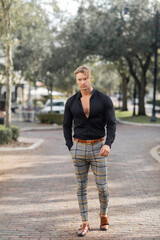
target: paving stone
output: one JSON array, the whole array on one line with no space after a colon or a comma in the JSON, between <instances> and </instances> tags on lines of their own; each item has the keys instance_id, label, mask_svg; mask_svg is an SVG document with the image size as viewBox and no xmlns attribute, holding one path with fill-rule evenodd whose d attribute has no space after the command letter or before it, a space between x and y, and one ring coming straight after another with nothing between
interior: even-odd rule
<instances>
[{"instance_id":1,"label":"paving stone","mask_svg":"<svg viewBox=\"0 0 160 240\"><path fill-rule=\"evenodd\" d=\"M31 240L54 240L58 239L67 240L75 240L79 239L76 232L80 224L80 218L76 193L76 181L74 173L74 169L70 154L64 144L63 134L61 130L54 131L32 132L22 132L20 136L25 137L45 138L44 143L36 149L29 152L7 152L1 153L0 160L0 240L16 240L20 239ZM108 158L108 182L110 194L109 213L110 229L106 232L100 232L99 227L100 223L98 194L92 172L89 172L88 194L89 208L89 218L91 230L85 238L87 240L97 240L101 239L118 240L153 240L151 239L160 240L160 201L159 197L160 193L160 164L153 159L149 153L151 148L158 144L158 138L160 134L159 128L132 126L119 124L117 128L117 134L116 139L112 147L110 156Z\"/></svg>"}]
</instances>

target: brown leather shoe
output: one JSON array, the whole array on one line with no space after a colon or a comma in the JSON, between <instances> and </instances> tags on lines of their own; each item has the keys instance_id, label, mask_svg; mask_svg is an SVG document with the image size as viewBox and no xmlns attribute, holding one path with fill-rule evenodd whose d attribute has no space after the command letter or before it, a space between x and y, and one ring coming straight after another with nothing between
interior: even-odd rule
<instances>
[{"instance_id":1,"label":"brown leather shoe","mask_svg":"<svg viewBox=\"0 0 160 240\"><path fill-rule=\"evenodd\" d=\"M90 229L89 224L87 223L82 223L82 224L78 230L78 236L83 236L87 235L87 234Z\"/></svg>"},{"instance_id":2,"label":"brown leather shoe","mask_svg":"<svg viewBox=\"0 0 160 240\"><path fill-rule=\"evenodd\" d=\"M107 217L105 216L100 216L101 218L101 222L100 229L104 231L106 231L107 230L109 226L109 222Z\"/></svg>"}]
</instances>

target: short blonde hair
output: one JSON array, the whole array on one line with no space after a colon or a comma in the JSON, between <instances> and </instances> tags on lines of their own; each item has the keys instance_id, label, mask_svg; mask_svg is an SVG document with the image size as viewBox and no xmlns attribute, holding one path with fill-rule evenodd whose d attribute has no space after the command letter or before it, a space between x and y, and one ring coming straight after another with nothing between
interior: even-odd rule
<instances>
[{"instance_id":1,"label":"short blonde hair","mask_svg":"<svg viewBox=\"0 0 160 240\"><path fill-rule=\"evenodd\" d=\"M87 66L83 65L81 66L79 66L74 72L75 75L81 72L82 73L84 73L88 78L91 74L91 71Z\"/></svg>"}]
</instances>

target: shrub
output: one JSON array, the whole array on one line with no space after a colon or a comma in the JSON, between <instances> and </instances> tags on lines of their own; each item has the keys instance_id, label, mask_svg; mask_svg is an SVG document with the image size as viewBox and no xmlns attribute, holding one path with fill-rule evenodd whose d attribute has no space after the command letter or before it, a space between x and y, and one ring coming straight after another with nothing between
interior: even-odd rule
<instances>
[{"instance_id":1,"label":"shrub","mask_svg":"<svg viewBox=\"0 0 160 240\"><path fill-rule=\"evenodd\" d=\"M160 100L156 100L155 103L156 106L160 106ZM153 104L153 101L152 100L148 100L147 103L149 104Z\"/></svg>"},{"instance_id":2,"label":"shrub","mask_svg":"<svg viewBox=\"0 0 160 240\"><path fill-rule=\"evenodd\" d=\"M11 129L4 127L6 126L0 125L0 144L7 144L11 142L12 142L12 133Z\"/></svg>"},{"instance_id":3,"label":"shrub","mask_svg":"<svg viewBox=\"0 0 160 240\"><path fill-rule=\"evenodd\" d=\"M38 120L42 123L48 123L52 124L55 123L59 125L62 125L63 121L63 114L55 113L41 113L37 114L37 116Z\"/></svg>"},{"instance_id":4,"label":"shrub","mask_svg":"<svg viewBox=\"0 0 160 240\"><path fill-rule=\"evenodd\" d=\"M18 141L17 140L19 136L19 128L15 126L11 126L11 128L8 128L3 125L0 125L0 144L7 144L12 142L12 140L14 141Z\"/></svg>"},{"instance_id":5,"label":"shrub","mask_svg":"<svg viewBox=\"0 0 160 240\"><path fill-rule=\"evenodd\" d=\"M19 128L16 126L12 125L11 127L12 135L12 139L13 141L17 141L17 140L19 136Z\"/></svg>"}]
</instances>

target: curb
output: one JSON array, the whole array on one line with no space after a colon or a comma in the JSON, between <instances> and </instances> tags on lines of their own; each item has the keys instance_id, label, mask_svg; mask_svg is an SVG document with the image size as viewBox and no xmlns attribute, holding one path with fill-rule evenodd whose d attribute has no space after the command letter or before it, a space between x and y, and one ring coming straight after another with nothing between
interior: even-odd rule
<instances>
[{"instance_id":1,"label":"curb","mask_svg":"<svg viewBox=\"0 0 160 240\"><path fill-rule=\"evenodd\" d=\"M7 152L10 151L8 152L13 151L11 152L16 151L20 151L33 150L39 146L44 142L44 139L29 138L19 137L18 140L19 142L32 143L33 143L31 146L27 147L16 147L18 148L14 147L16 148L11 147L13 148L9 147L2 147L0 148L0 152L5 152L3 151Z\"/></svg>"},{"instance_id":2,"label":"curb","mask_svg":"<svg viewBox=\"0 0 160 240\"><path fill-rule=\"evenodd\" d=\"M123 124L133 125L138 126L143 126L156 127L160 127L160 124L156 124L142 123L135 123L131 122L123 121L118 118L116 118L117 122Z\"/></svg>"},{"instance_id":3,"label":"curb","mask_svg":"<svg viewBox=\"0 0 160 240\"><path fill-rule=\"evenodd\" d=\"M29 131L42 131L57 130L62 130L62 126L58 127L46 127L40 126L42 127L38 127L24 128L20 128L20 131L24 131L22 132Z\"/></svg>"},{"instance_id":4,"label":"curb","mask_svg":"<svg viewBox=\"0 0 160 240\"><path fill-rule=\"evenodd\" d=\"M160 157L158 153L158 149L160 149L160 145L156 145L158 146L153 147L150 152L151 156L155 159L160 163Z\"/></svg>"}]
</instances>

